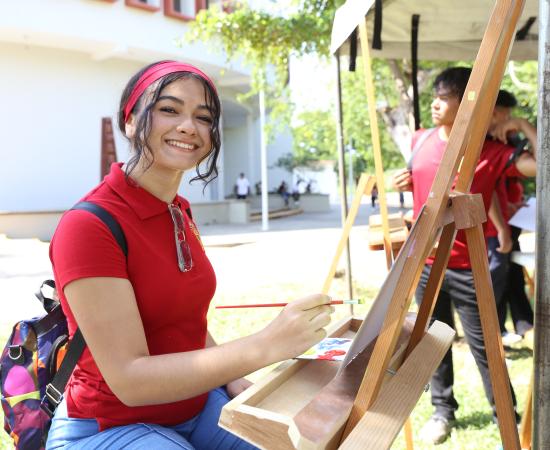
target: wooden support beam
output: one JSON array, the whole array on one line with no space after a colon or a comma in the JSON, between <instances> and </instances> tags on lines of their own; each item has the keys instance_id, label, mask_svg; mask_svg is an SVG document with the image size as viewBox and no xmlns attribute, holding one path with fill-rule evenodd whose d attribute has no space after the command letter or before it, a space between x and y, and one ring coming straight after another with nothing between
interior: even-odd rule
<instances>
[{"instance_id":1,"label":"wooden support beam","mask_svg":"<svg viewBox=\"0 0 550 450\"><path fill-rule=\"evenodd\" d=\"M382 221L384 248L386 256L386 262L388 269L391 267L393 259L392 246L388 221L387 199L386 199L384 174L379 133L373 77L371 67L371 60L369 50L368 38L365 18L360 24L360 32L362 59L364 70L371 135L375 167L375 171L377 182L379 204Z\"/></svg>"},{"instance_id":2,"label":"wooden support beam","mask_svg":"<svg viewBox=\"0 0 550 450\"><path fill-rule=\"evenodd\" d=\"M455 226L457 230L472 228L485 222L486 222L487 218L483 201L482 195L478 193L479 194L455 194L451 195L451 206L453 213Z\"/></svg>"},{"instance_id":3,"label":"wooden support beam","mask_svg":"<svg viewBox=\"0 0 550 450\"><path fill-rule=\"evenodd\" d=\"M533 410L533 388L534 378L532 374L528 389L519 432L520 438L520 442L522 450L531 450L532 442L532 432Z\"/></svg>"},{"instance_id":4,"label":"wooden support beam","mask_svg":"<svg viewBox=\"0 0 550 450\"><path fill-rule=\"evenodd\" d=\"M342 254L347 244L350 232L353 225L354 224L363 195L369 195L375 182L375 178L363 173L359 180L350 210L346 217L340 239L328 273L325 279L321 292L327 294L329 290Z\"/></svg>"},{"instance_id":5,"label":"wooden support beam","mask_svg":"<svg viewBox=\"0 0 550 450\"><path fill-rule=\"evenodd\" d=\"M373 450L388 449L416 404L423 389L452 343L455 333L450 327L445 324L436 321L393 377L385 384L376 400L342 444L338 450Z\"/></svg>"},{"instance_id":6,"label":"wooden support beam","mask_svg":"<svg viewBox=\"0 0 550 450\"><path fill-rule=\"evenodd\" d=\"M420 341L428 328L428 324L433 312L447 266L450 255L451 248L455 238L456 232L454 223L444 226L436 253L434 264L432 266L422 301L420 305L414 329L405 354L408 356Z\"/></svg>"},{"instance_id":7,"label":"wooden support beam","mask_svg":"<svg viewBox=\"0 0 550 450\"><path fill-rule=\"evenodd\" d=\"M475 227L465 229L468 249L473 273L479 311L480 316L491 381L499 423L499 427L502 441L505 450L513 449L519 450L520 446L515 414L512 401L511 386L506 366L494 296L490 274L487 262L487 250L482 225L478 223Z\"/></svg>"}]
</instances>

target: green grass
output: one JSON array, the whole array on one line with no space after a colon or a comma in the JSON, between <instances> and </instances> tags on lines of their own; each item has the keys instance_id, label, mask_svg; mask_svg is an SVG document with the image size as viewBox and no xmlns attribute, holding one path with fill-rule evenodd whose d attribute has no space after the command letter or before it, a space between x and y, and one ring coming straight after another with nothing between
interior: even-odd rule
<instances>
[{"instance_id":1,"label":"green grass","mask_svg":"<svg viewBox=\"0 0 550 450\"><path fill-rule=\"evenodd\" d=\"M500 443L499 431L492 422L490 410L484 394L478 370L466 344L461 338L454 346L455 382L455 394L460 405L457 415L457 422L450 438L437 448L443 450L464 450L484 448L490 450L496 449ZM276 286L267 285L248 292L244 287L242 296L228 298L221 293L216 294L209 316L209 323L214 338L219 342L225 342L252 333L261 329L281 311L276 308L214 310L213 305L279 301L289 300L304 295L303 286L292 284L277 284ZM532 368L532 351L524 346L519 345L506 353L510 375L518 401L518 409L522 412ZM414 450L432 449L433 446L422 443L417 436L419 431L432 412L429 392L422 395L411 417L414 435ZM331 289L332 297L345 296L345 287L342 279L336 279ZM361 286L355 286L356 296L361 298L370 299L374 298L375 290ZM5 450L13 448L8 434L0 432L0 450ZM335 321L349 313L348 306L338 306L335 315ZM398 450L405 449L403 435L399 434L392 448ZM369 305L355 307L355 314L361 317L365 315ZM0 330L0 341L3 345L11 331L7 328ZM251 379L255 380L262 376L268 368L251 375ZM0 412L0 421L4 419Z\"/></svg>"}]
</instances>

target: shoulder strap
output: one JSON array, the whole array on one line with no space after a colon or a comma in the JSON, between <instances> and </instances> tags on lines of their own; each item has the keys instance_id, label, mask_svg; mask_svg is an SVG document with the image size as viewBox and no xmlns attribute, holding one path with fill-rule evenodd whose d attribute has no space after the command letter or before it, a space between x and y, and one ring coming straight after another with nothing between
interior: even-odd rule
<instances>
[{"instance_id":1,"label":"shoulder strap","mask_svg":"<svg viewBox=\"0 0 550 450\"><path fill-rule=\"evenodd\" d=\"M437 130L437 128L432 128L425 130L418 139L411 153L411 155L407 164L407 169L412 172L412 167L413 161L416 155L421 148L424 143L433 133L433 132Z\"/></svg>"},{"instance_id":2,"label":"shoulder strap","mask_svg":"<svg viewBox=\"0 0 550 450\"><path fill-rule=\"evenodd\" d=\"M514 164L519 155L527 151L526 147L529 142L530 141L526 138L522 139L517 139L516 142L511 142L514 146L514 150L511 154L504 168L504 169L508 169L512 164Z\"/></svg>"},{"instance_id":3,"label":"shoulder strap","mask_svg":"<svg viewBox=\"0 0 550 450\"><path fill-rule=\"evenodd\" d=\"M44 399L42 400L41 407L52 417L57 407L62 400L64 391L67 383L86 345L85 341L79 327L70 342L65 356L61 364L52 381L47 385ZM80 202L71 208L71 210L85 210L95 215L102 220L112 233L124 254L127 258L128 253L127 242L122 229L119 224L109 212L102 207L92 202Z\"/></svg>"},{"instance_id":4,"label":"shoulder strap","mask_svg":"<svg viewBox=\"0 0 550 450\"><path fill-rule=\"evenodd\" d=\"M128 252L126 239L121 227L111 214L101 206L91 202L84 201L77 204L70 209L73 210L85 210L97 216L101 220L102 220L109 229L113 235L125 256L127 256Z\"/></svg>"}]
</instances>

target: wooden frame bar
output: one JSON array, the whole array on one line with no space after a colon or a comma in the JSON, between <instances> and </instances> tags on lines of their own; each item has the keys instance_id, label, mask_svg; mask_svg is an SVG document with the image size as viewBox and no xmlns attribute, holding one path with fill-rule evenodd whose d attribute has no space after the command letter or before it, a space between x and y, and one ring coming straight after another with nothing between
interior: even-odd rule
<instances>
[{"instance_id":1,"label":"wooden frame bar","mask_svg":"<svg viewBox=\"0 0 550 450\"><path fill-rule=\"evenodd\" d=\"M392 244L390 236L390 231L388 221L388 212L384 181L384 174L381 150L378 122L376 108L376 102L369 49L368 38L365 20L360 25L360 34L362 58L363 66L365 74L365 80L368 108L370 125L376 176L379 202L382 221L384 247L386 258L386 262L388 269L392 266L393 259Z\"/></svg>"}]
</instances>

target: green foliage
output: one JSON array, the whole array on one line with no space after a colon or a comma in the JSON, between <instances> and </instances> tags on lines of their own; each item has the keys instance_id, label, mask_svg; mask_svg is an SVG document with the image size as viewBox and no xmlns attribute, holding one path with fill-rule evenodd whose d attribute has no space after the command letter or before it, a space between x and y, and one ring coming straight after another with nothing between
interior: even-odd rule
<instances>
[{"instance_id":1,"label":"green foliage","mask_svg":"<svg viewBox=\"0 0 550 450\"><path fill-rule=\"evenodd\" d=\"M228 60L241 60L252 68L252 87L243 99L264 90L266 94L266 104L275 123L270 125L283 127L289 123L292 106L287 92L289 57L309 54L328 55L332 22L335 10L344 1L338 0L294 0L295 11L286 16L274 15L268 12L251 9L246 3L236 3L233 12L227 13L215 7L200 11L185 37L189 41L208 42L213 49L225 52ZM267 68L273 71L273 76L268 80Z\"/></svg>"},{"instance_id":2,"label":"green foliage","mask_svg":"<svg viewBox=\"0 0 550 450\"><path fill-rule=\"evenodd\" d=\"M270 111L270 123L268 132L287 127L291 120L293 109L288 89L288 72L289 58L310 54L316 54L322 57L328 56L331 28L335 10L344 0L293 0L287 13L278 15L252 9L245 3L236 3L232 13L226 13L217 8L200 11L185 38L190 41L208 42L214 49L225 52L228 60L241 60L252 69L252 89L243 96L243 100L264 89L267 107ZM346 144L352 143L357 152L354 158L354 173L374 172L372 144L365 92L364 76L359 58L356 72L342 72L344 135ZM278 165L290 170L299 165L312 165L314 161L321 159L337 159L334 112L333 106L330 111L323 110L302 112L296 117L297 125L293 128L294 152L280 159ZM374 59L372 64L375 82L377 109L390 110L402 106L403 98L396 88L396 79L387 61ZM419 78L423 87L420 93L421 124L424 128L432 126L430 110L433 80L440 71L451 66L471 66L471 62L420 61ZM506 74L501 87L514 93L518 100L517 115L536 123L536 91L522 89ZM379 113L379 126L384 168L402 166L403 160ZM537 62L523 62L515 64L515 74L525 84L536 87L537 75ZM397 61L397 65L403 74L404 90L410 90L410 61ZM534 192L534 181L527 181L526 193ZM273 72L273 76L269 78L266 72L268 66Z\"/></svg>"},{"instance_id":3,"label":"green foliage","mask_svg":"<svg viewBox=\"0 0 550 450\"><path fill-rule=\"evenodd\" d=\"M365 79L362 61L358 58L356 72L342 72L342 93L344 133L346 141L353 142L353 146L357 153L354 163L354 173L358 174L363 172L374 173L374 154L372 141L371 128L365 91ZM397 106L398 97L387 61L381 60L373 60L373 69L377 109ZM378 114L378 124L384 169L399 167L403 164L403 160L398 149L392 139L380 114Z\"/></svg>"},{"instance_id":4,"label":"green foliage","mask_svg":"<svg viewBox=\"0 0 550 450\"><path fill-rule=\"evenodd\" d=\"M292 127L293 143L293 153L286 154L278 160L277 165L286 169L290 172L296 167L303 166L314 168L317 161L322 160L336 160L336 128L333 110L315 110L313 111L305 111L299 114L296 119L297 124Z\"/></svg>"},{"instance_id":5,"label":"green foliage","mask_svg":"<svg viewBox=\"0 0 550 450\"><path fill-rule=\"evenodd\" d=\"M355 151L353 158L353 168L355 175L366 171L374 174L374 161L371 131L365 92L365 81L362 66L359 59L356 72L342 72L342 93L344 136L347 150L352 146ZM293 155L287 155L279 160L277 164L290 170L297 166L304 165L313 166L315 161L322 159L337 160L335 106L331 105L329 110L313 110L301 112L296 118L296 124L292 127L293 139ZM377 91L377 102L391 108L398 104L398 96L393 83L387 62L382 60L375 60L373 66ZM393 168L403 165L403 160L396 146L384 125L384 121L379 117L378 122L384 168Z\"/></svg>"}]
</instances>

